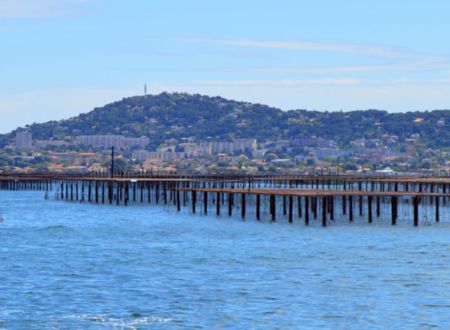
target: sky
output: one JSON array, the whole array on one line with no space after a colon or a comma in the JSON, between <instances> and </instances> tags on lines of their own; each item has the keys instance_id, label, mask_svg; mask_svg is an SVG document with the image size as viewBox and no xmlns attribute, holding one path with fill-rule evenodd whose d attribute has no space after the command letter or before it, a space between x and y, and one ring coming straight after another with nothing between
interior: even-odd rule
<instances>
[{"instance_id":1,"label":"sky","mask_svg":"<svg viewBox=\"0 0 450 330\"><path fill-rule=\"evenodd\" d=\"M128 96L143 94L145 82L151 95L164 91L198 93L266 104L283 109L304 109L330 111L366 109L380 109L392 112L441 109L450 109L450 19L450 0L380 0L374 1L338 0L229 0L225 1L189 0L0 0L0 134L30 123L67 118Z\"/></svg>"}]
</instances>

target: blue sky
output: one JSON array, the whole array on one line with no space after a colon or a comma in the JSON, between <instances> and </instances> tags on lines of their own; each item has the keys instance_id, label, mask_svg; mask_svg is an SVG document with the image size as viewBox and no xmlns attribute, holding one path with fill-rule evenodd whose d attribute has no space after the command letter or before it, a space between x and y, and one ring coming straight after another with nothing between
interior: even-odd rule
<instances>
[{"instance_id":1,"label":"blue sky","mask_svg":"<svg viewBox=\"0 0 450 330\"><path fill-rule=\"evenodd\" d=\"M142 94L144 82L148 84L149 92L174 91L219 95L229 98L264 103L284 109L348 110L376 108L391 111L450 109L450 19L450 1L438 0L359 1L243 0L237 1L175 0L0 0L0 113L3 118L0 122L0 133L29 123L70 117L126 96Z\"/></svg>"}]
</instances>

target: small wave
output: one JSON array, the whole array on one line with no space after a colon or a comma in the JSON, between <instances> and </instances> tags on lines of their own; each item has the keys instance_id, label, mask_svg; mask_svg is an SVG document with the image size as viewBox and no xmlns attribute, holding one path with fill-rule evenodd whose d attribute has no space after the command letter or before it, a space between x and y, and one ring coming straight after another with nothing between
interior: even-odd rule
<instances>
[{"instance_id":1,"label":"small wave","mask_svg":"<svg viewBox=\"0 0 450 330\"><path fill-rule=\"evenodd\" d=\"M116 328L125 329L129 330L136 329L136 326L139 326L157 323L166 323L172 321L172 318L163 317L155 316L143 316L137 312L133 312L129 318L123 318L113 317L101 314L91 314L93 315L86 314L69 316L68 318L78 319L81 320L104 325L109 327Z\"/></svg>"},{"instance_id":2,"label":"small wave","mask_svg":"<svg viewBox=\"0 0 450 330\"><path fill-rule=\"evenodd\" d=\"M77 279L89 279L93 277L93 276L83 274L73 273L64 273L61 275L68 278Z\"/></svg>"},{"instance_id":3,"label":"small wave","mask_svg":"<svg viewBox=\"0 0 450 330\"><path fill-rule=\"evenodd\" d=\"M39 228L37 231L43 234L52 235L72 235L78 232L74 229L74 228L62 225L51 225L53 226L42 227L44 228Z\"/></svg>"},{"instance_id":4,"label":"small wave","mask_svg":"<svg viewBox=\"0 0 450 330\"><path fill-rule=\"evenodd\" d=\"M67 226L61 225L54 225L45 227L39 229L39 231L76 231L72 228Z\"/></svg>"},{"instance_id":5,"label":"small wave","mask_svg":"<svg viewBox=\"0 0 450 330\"><path fill-rule=\"evenodd\" d=\"M431 308L443 308L447 309L450 308L450 305L446 304L425 304L424 307Z\"/></svg>"}]
</instances>

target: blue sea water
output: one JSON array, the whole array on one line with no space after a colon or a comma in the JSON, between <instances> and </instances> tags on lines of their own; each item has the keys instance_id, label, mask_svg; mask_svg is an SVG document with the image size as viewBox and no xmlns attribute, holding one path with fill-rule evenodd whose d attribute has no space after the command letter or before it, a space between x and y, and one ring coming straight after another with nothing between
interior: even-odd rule
<instances>
[{"instance_id":1,"label":"blue sea water","mask_svg":"<svg viewBox=\"0 0 450 330\"><path fill-rule=\"evenodd\" d=\"M326 227L260 223L222 217L193 215L158 206L100 206L43 199L43 192L0 192L0 214L4 220L0 225L0 329L429 329L450 329L450 226L446 224L419 227L379 225L343 225Z\"/></svg>"}]
</instances>

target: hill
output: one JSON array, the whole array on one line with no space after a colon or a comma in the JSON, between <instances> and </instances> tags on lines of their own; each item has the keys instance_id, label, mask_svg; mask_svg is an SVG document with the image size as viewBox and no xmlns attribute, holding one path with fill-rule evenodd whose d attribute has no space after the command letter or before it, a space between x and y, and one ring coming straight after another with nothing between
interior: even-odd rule
<instances>
[{"instance_id":1,"label":"hill","mask_svg":"<svg viewBox=\"0 0 450 330\"><path fill-rule=\"evenodd\" d=\"M346 112L325 112L301 110L282 111L265 105L229 100L223 98L181 93L163 93L158 95L138 96L123 99L69 119L28 125L35 139L61 139L68 136L102 134L119 134L135 137L146 136L150 138L151 146L155 147L168 139L175 139L179 141L192 136L198 140L227 140L235 138L256 138L260 141L270 140L282 140L306 137L314 135L338 141L341 146L348 145L351 140L362 138L378 138L385 134L397 135L402 142L413 134L420 134L422 142L428 147L439 148L450 148L450 110L440 110L421 112L391 113L377 110L365 110ZM4 146L11 141L15 134L14 132L0 136L0 145Z\"/></svg>"}]
</instances>

